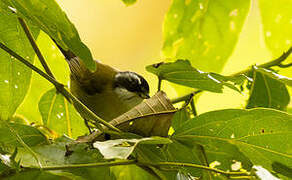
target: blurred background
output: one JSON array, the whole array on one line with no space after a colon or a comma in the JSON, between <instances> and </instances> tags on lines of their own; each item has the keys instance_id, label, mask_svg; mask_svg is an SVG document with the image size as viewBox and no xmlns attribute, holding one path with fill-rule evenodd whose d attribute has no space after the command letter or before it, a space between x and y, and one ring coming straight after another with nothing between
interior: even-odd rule
<instances>
[{"instance_id":1,"label":"blurred background","mask_svg":"<svg viewBox=\"0 0 292 180\"><path fill-rule=\"evenodd\" d=\"M135 71L143 75L149 81L151 88L151 94L155 93L157 86L157 80L155 76L145 71L145 66L162 61L161 50L163 41L162 32L162 28L164 17L171 3L171 0L139 0L136 4L129 6L124 5L121 0L56 0L76 27L83 42L88 46L92 53L94 58L100 60L104 63L111 65L121 70L128 70ZM264 40L264 34L261 25L260 15L258 9L258 2L255 0L251 2L251 8L244 25L238 42L235 50L231 56L224 69L222 74L227 75L246 68L251 65L271 60L272 56L265 45ZM225 89L223 94L207 93L202 94L197 103L197 108L199 113L222 108L237 108L244 107L247 96L231 90ZM162 89L168 92L170 97L174 97L178 95L167 83L163 83ZM68 74L58 71L56 75L64 81L68 80ZM33 95L36 103L42 94L37 92L31 92L30 99ZM28 117L32 113L21 107L17 110ZM58 59L62 59L59 54L56 54L55 50L52 46L53 55ZM48 89L49 85L41 85L40 89ZM26 105L34 102L23 102ZM64 66L67 68L65 61Z\"/></svg>"}]
</instances>

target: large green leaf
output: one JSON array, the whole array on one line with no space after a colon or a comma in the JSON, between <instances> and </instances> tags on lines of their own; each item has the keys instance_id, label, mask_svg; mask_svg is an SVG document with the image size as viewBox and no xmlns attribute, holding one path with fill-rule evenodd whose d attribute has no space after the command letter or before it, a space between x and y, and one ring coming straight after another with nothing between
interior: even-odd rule
<instances>
[{"instance_id":1,"label":"large green leaf","mask_svg":"<svg viewBox=\"0 0 292 180\"><path fill-rule=\"evenodd\" d=\"M20 137L23 141L23 142L29 146L34 146L43 144L47 144L48 142L46 138L39 130L34 127L20 124L12 123L5 123L0 128L0 142L3 143L6 147L6 145L14 147L19 147L23 146L19 143L18 137Z\"/></svg>"},{"instance_id":2,"label":"large green leaf","mask_svg":"<svg viewBox=\"0 0 292 180\"><path fill-rule=\"evenodd\" d=\"M96 148L101 152L105 159L111 159L115 158L122 159L127 159L132 153L138 144L167 144L172 142L172 141L166 138L158 137L148 137L150 138L134 139L122 139L110 140L102 142L97 141L92 145Z\"/></svg>"},{"instance_id":3,"label":"large green leaf","mask_svg":"<svg viewBox=\"0 0 292 180\"><path fill-rule=\"evenodd\" d=\"M87 131L87 129L85 125L83 120L75 109L73 105L68 102L65 97L61 94L56 92L56 89L51 89L43 95L39 102L39 110L42 116L43 121L44 125L48 127L56 132L60 134L65 134L69 136L69 137L73 137L76 138L77 136L84 135Z\"/></svg>"},{"instance_id":4,"label":"large green leaf","mask_svg":"<svg viewBox=\"0 0 292 180\"><path fill-rule=\"evenodd\" d=\"M73 24L70 21L66 15L55 1L56 0L24 0L20 1L16 0L5 0L6 5L15 8L17 13L16 14L21 16L30 21L36 25L42 30L57 41L59 45L60 45L65 49L69 49L75 54L82 59L87 67L93 70L95 69L95 64L93 60L92 61L92 56L89 50L86 45L82 43L77 31Z\"/></svg>"},{"instance_id":5,"label":"large green leaf","mask_svg":"<svg viewBox=\"0 0 292 180\"><path fill-rule=\"evenodd\" d=\"M250 93L250 96L246 108L250 108L261 107L271 108L281 110L286 110L287 106L288 105L290 101L290 97L287 89L284 83L275 79L273 79L269 76L256 69L254 69L253 76L254 81L253 81Z\"/></svg>"},{"instance_id":6,"label":"large green leaf","mask_svg":"<svg viewBox=\"0 0 292 180\"><path fill-rule=\"evenodd\" d=\"M172 4L166 16L164 24L164 35L163 54L168 58L189 59L195 67L205 71L219 72L223 67L228 58L231 54L234 48L249 8L250 0L244 0L231 1L221 0L173 0Z\"/></svg>"},{"instance_id":7,"label":"large green leaf","mask_svg":"<svg viewBox=\"0 0 292 180\"><path fill-rule=\"evenodd\" d=\"M290 0L279 0L275 1L259 0L259 4L261 16L266 44L271 51L273 55L277 57L278 56L286 50L291 47L292 43L292 32L291 34L292 26L292 13L291 15L292 7L292 1Z\"/></svg>"},{"instance_id":8,"label":"large green leaf","mask_svg":"<svg viewBox=\"0 0 292 180\"><path fill-rule=\"evenodd\" d=\"M288 167L292 167L292 154L291 150L292 134L292 116L283 112L270 109L260 109L244 110L228 109L226 110L222 110L205 113L185 123L180 129L175 132L174 138L182 140L190 139L196 142L204 144L213 148L214 153L218 152L216 147L233 146L237 148L249 158L253 164L262 166L270 171L272 170L272 163L276 161L281 162ZM243 157L235 151L229 151L227 155L234 155ZM244 161L242 164L245 165ZM227 153L226 148L225 153Z\"/></svg>"},{"instance_id":9,"label":"large green leaf","mask_svg":"<svg viewBox=\"0 0 292 180\"><path fill-rule=\"evenodd\" d=\"M30 172L26 172L18 173L7 178L5 179L10 180L15 180L26 179L43 180L53 180L51 179L58 180L71 180L71 178L69 178L62 176L56 175L49 172L41 171L32 171Z\"/></svg>"},{"instance_id":10,"label":"large green leaf","mask_svg":"<svg viewBox=\"0 0 292 180\"><path fill-rule=\"evenodd\" d=\"M162 80L167 80L167 81L181 85L188 86L186 87L196 88L213 92L217 92L218 93L222 92L223 86L224 85L231 88L235 90L237 90L237 89L234 85L234 83L230 83L227 81L231 81L234 82L233 78L226 77L215 73L207 73L199 70L191 66L191 63L187 60L177 60L177 61L170 63L160 63L146 66L146 70L156 75Z\"/></svg>"},{"instance_id":11,"label":"large green leaf","mask_svg":"<svg viewBox=\"0 0 292 180\"><path fill-rule=\"evenodd\" d=\"M7 119L13 115L17 108L23 100L28 89L30 84L31 70L23 65L0 48L0 119ZM21 27L18 21L16 16L11 12L3 10L3 7L6 7L1 0L0 3L0 41L30 62L33 62L34 58L34 52ZM37 37L39 30L32 26L30 26L34 37Z\"/></svg>"}]
</instances>

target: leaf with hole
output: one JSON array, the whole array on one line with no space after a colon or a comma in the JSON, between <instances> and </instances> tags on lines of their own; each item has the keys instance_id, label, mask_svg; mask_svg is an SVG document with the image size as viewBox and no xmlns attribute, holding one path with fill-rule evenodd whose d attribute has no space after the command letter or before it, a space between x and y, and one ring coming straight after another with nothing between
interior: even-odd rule
<instances>
[{"instance_id":1,"label":"leaf with hole","mask_svg":"<svg viewBox=\"0 0 292 180\"><path fill-rule=\"evenodd\" d=\"M281 162L288 167L292 165L291 143L292 141L292 116L286 113L280 111L269 109L260 108L258 109L246 110L232 109L220 110L206 113L196 117L187 122L179 129L175 133L173 138L183 140L191 140L206 146L207 158L209 149L214 152L214 160L216 160L216 154L218 148L226 146L230 146L235 150L227 152L228 148L224 148L225 157L234 156L241 159L236 159L242 162L242 165L248 169L250 168L250 164L248 164L248 159L255 165L260 165L272 172L272 163L275 161ZM245 159L245 162L241 161ZM244 154L243 156L240 152Z\"/></svg>"}]
</instances>

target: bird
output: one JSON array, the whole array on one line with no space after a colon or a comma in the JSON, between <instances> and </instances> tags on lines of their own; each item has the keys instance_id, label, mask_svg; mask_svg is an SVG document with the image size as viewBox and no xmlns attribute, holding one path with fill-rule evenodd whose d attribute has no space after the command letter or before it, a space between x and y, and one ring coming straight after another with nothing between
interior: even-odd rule
<instances>
[{"instance_id":1,"label":"bird","mask_svg":"<svg viewBox=\"0 0 292 180\"><path fill-rule=\"evenodd\" d=\"M65 50L53 40L56 45L64 56L69 66L70 72L70 84L69 88L72 94L76 97L88 108L98 116L104 120L109 121L115 118L131 109L135 106L139 104L145 99L149 98L149 85L143 76L131 71L120 71L108 65L104 64L97 60L95 60L96 70L92 71L87 68L81 59L69 50ZM91 133L87 120L83 117L85 119L85 123ZM77 111L79 111L77 107Z\"/></svg>"}]
</instances>

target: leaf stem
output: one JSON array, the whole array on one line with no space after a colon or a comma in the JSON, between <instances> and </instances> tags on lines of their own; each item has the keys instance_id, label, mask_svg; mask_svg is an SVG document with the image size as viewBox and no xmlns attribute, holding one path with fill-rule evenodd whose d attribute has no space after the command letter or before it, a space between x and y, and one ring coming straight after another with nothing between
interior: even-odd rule
<instances>
[{"instance_id":1,"label":"leaf stem","mask_svg":"<svg viewBox=\"0 0 292 180\"><path fill-rule=\"evenodd\" d=\"M37 45L33 36L24 20L22 18L18 17L18 20L22 27L27 37L30 42L30 43L42 65L48 75L55 79L54 75L53 74L47 64L42 54Z\"/></svg>"},{"instance_id":2,"label":"leaf stem","mask_svg":"<svg viewBox=\"0 0 292 180\"><path fill-rule=\"evenodd\" d=\"M102 124L107 127L111 130L119 132L121 132L120 130L107 122L99 117L95 114L82 103L70 92L65 89L63 84L62 84L57 81L52 77L45 73L41 70L19 55L2 43L0 41L0 48L7 52L9 54L14 57L28 67L43 77L50 82L58 89L60 93L66 97L68 99L70 99L79 106L94 120ZM99 130L103 130L102 128Z\"/></svg>"}]
</instances>

